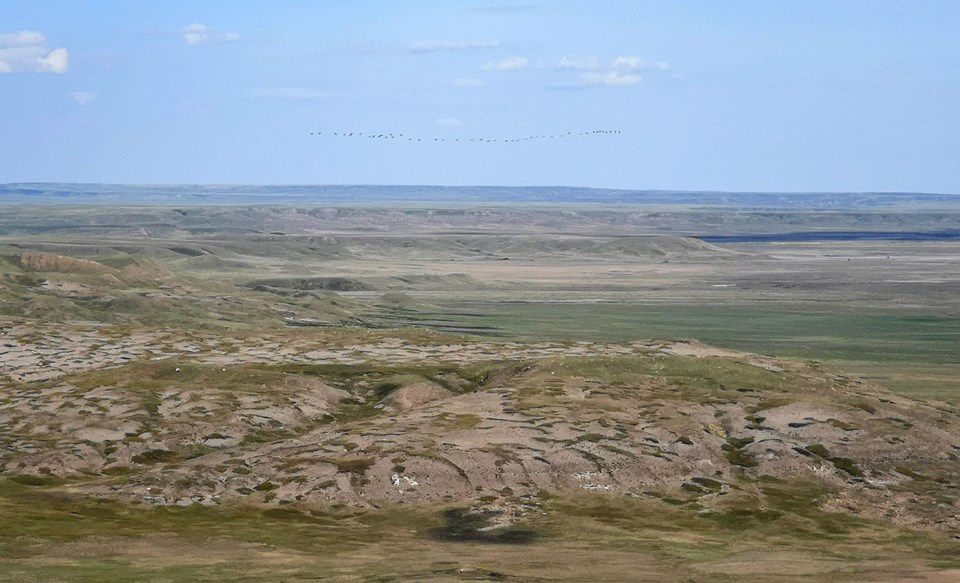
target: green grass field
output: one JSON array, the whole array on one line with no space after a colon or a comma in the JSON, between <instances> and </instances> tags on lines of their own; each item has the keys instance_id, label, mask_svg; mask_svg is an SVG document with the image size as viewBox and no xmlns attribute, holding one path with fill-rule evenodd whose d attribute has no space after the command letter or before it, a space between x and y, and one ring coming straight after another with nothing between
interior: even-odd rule
<instances>
[{"instance_id":1,"label":"green grass field","mask_svg":"<svg viewBox=\"0 0 960 583\"><path fill-rule=\"evenodd\" d=\"M820 361L847 372L864 375L890 389L920 396L951 400L960 397L960 314L935 314L927 310L869 310L844 306L831 309L814 306L779 304L750 307L742 305L626 304L506 303L490 304L471 302L445 305L446 313L432 316L454 325L483 327L485 333L526 340L547 339L558 340L625 341L653 338L674 339L695 339L717 346L756 353Z\"/></svg>"},{"instance_id":2,"label":"green grass field","mask_svg":"<svg viewBox=\"0 0 960 583\"><path fill-rule=\"evenodd\" d=\"M516 526L529 536L486 542L457 536L472 525L451 523L459 514L444 513L444 508L397 507L368 510L293 505L278 507L238 504L213 507L141 507L69 494L69 483L29 486L6 478L0 481L0 581L90 581L444 581L465 580L510 581L596 580L757 581L887 580L926 564L940 569L960 567L949 537L935 533L920 533L816 509L821 490L811 484L789 484L767 479L756 486L765 494L769 506L760 510L750 503L721 514L700 512L696 504L683 499L631 498L598 494L545 497L537 511Z\"/></svg>"}]
</instances>

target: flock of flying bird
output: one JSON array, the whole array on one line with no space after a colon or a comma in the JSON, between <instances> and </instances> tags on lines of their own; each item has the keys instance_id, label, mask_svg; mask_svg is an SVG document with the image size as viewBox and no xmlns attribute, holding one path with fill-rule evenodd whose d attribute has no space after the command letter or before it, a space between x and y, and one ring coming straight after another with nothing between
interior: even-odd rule
<instances>
[{"instance_id":1,"label":"flock of flying bird","mask_svg":"<svg viewBox=\"0 0 960 583\"><path fill-rule=\"evenodd\" d=\"M327 136L351 138L362 138L388 140L403 140L411 142L443 142L510 143L537 140L559 139L571 137L621 134L621 130L591 130L593 131L574 132L570 131L563 133L547 135L536 135L519 138L443 138L439 137L427 138L416 137L403 134L385 133L339 132L311 132L310 136Z\"/></svg>"}]
</instances>

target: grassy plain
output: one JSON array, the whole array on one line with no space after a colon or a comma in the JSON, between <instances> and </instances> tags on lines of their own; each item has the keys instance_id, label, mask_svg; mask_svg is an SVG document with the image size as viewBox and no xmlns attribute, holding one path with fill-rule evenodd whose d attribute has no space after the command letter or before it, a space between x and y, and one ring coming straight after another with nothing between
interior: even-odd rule
<instances>
[{"instance_id":1,"label":"grassy plain","mask_svg":"<svg viewBox=\"0 0 960 583\"><path fill-rule=\"evenodd\" d=\"M930 398L956 400L960 394L960 365L957 361L957 349L960 344L960 316L944 314L931 307L924 309L900 309L831 307L773 302L756 306L658 303L633 304L589 303L500 303L464 302L447 305L427 319L447 321L453 326L486 328L488 334L527 340L540 339L562 340L627 341L639 338L685 338L742 351L820 361L841 370L860 375L893 390Z\"/></svg>"},{"instance_id":2,"label":"grassy plain","mask_svg":"<svg viewBox=\"0 0 960 583\"><path fill-rule=\"evenodd\" d=\"M586 205L392 209L369 207L5 207L0 220L0 421L6 429L0 437L0 579L18 581L338 580L343 581L567 580L784 581L951 581L960 577L957 517L958 405L960 382L960 241L840 241L709 244L688 236L836 230L940 231L958 223L957 211L925 209L831 211L827 212ZM421 499L403 499L406 478L420 480ZM675 340L688 339L772 358L729 353Z\"/></svg>"},{"instance_id":3,"label":"grassy plain","mask_svg":"<svg viewBox=\"0 0 960 583\"><path fill-rule=\"evenodd\" d=\"M13 581L370 581L718 581L821 581L829 577L850 581L889 581L907 577L919 581L947 581L960 570L960 561L950 557L957 544L941 537L817 510L817 484L788 485L771 480L762 485L773 503L762 511L748 510L707 518L685 503L593 493L544 498L539 514L518 525L536 537L523 544L444 540L442 528L450 526L441 508L386 507L367 510L298 505L266 507L253 503L203 507L144 507L66 494L62 485L27 486L0 479L0 506L6 519L0 523L0 577Z\"/></svg>"}]
</instances>

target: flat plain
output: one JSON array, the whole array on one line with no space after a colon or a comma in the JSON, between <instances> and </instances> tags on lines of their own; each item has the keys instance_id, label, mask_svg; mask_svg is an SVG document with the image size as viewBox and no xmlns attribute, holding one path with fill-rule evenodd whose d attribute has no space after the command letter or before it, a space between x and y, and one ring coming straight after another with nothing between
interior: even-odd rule
<instances>
[{"instance_id":1,"label":"flat plain","mask_svg":"<svg viewBox=\"0 0 960 583\"><path fill-rule=\"evenodd\" d=\"M960 416L960 244L957 205L902 195L902 208L872 197L844 207L807 211L780 200L776 209L732 204L715 196L708 205L648 202L521 204L429 200L421 204L218 201L213 205L151 199L152 204L6 205L0 218L0 437L0 578L18 581L83 580L510 580L820 581L953 580L960 576Z\"/></svg>"}]
</instances>

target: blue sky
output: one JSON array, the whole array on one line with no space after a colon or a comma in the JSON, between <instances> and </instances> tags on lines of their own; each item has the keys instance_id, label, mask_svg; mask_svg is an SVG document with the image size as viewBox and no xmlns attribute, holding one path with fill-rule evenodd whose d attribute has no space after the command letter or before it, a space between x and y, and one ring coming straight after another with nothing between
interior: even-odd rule
<instances>
[{"instance_id":1,"label":"blue sky","mask_svg":"<svg viewBox=\"0 0 960 583\"><path fill-rule=\"evenodd\" d=\"M207 2L152 2L4 0L0 20L0 182L33 181L172 183L559 185L626 188L779 191L960 191L960 1L809 0L699 1L692 0L573 2L533 0ZM394 140L332 136L332 132L394 134ZM505 139L566 134L571 136L509 142ZM577 135L598 129L616 129L622 133Z\"/></svg>"}]
</instances>

